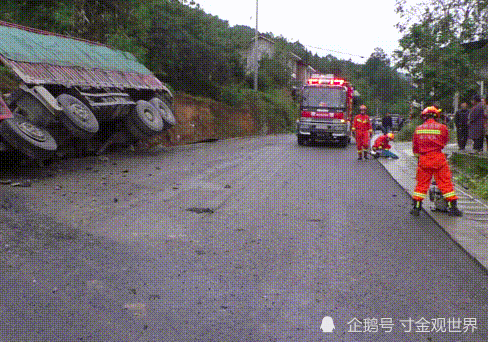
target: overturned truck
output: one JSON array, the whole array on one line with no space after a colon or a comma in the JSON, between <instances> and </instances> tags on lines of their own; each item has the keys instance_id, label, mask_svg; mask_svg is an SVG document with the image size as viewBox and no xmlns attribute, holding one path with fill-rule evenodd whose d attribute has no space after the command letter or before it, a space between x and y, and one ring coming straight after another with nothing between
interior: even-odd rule
<instances>
[{"instance_id":1,"label":"overturned truck","mask_svg":"<svg viewBox=\"0 0 488 342\"><path fill-rule=\"evenodd\" d=\"M176 124L172 109L173 96L168 88L131 54L99 43L48 32L0 21L0 87L2 91L0 98L0 151L17 150L32 158L40 161L52 158L57 153L63 155L67 149L74 147L101 154L115 140L136 141L157 135Z\"/></svg>"}]
</instances>

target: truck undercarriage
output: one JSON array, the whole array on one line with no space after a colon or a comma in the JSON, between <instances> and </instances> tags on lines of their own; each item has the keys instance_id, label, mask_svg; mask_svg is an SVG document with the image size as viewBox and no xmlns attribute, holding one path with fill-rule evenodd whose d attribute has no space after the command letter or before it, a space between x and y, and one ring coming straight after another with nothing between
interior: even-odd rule
<instances>
[{"instance_id":1,"label":"truck undercarriage","mask_svg":"<svg viewBox=\"0 0 488 342\"><path fill-rule=\"evenodd\" d=\"M12 44L1 44L0 49L0 66L9 72L9 78L17 80L17 86L2 89L4 101L2 109L7 121L1 125L0 133L3 149L14 148L35 159L48 159L56 150L60 155L67 146L76 147L87 152L94 151L100 155L111 143L118 141L133 142L160 134L175 125L176 121L172 111L172 95L168 88L130 54L96 43L20 26L0 21L0 33L6 42L12 40ZM24 42L19 46L19 36ZM66 48L72 49L68 54Z\"/></svg>"}]
</instances>

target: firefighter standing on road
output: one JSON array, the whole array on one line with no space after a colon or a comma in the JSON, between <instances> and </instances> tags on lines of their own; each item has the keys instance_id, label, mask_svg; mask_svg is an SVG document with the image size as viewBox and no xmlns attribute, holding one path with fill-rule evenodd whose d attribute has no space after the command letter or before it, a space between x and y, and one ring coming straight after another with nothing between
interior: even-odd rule
<instances>
[{"instance_id":1,"label":"firefighter standing on road","mask_svg":"<svg viewBox=\"0 0 488 342\"><path fill-rule=\"evenodd\" d=\"M367 107L364 105L360 105L360 114L356 115L353 121L352 131L355 136L357 146L358 156L358 160L362 160L364 154L364 159L368 159L367 155L369 147L370 141L370 136L372 133L372 128L369 117L366 113Z\"/></svg>"},{"instance_id":2,"label":"firefighter standing on road","mask_svg":"<svg viewBox=\"0 0 488 342\"><path fill-rule=\"evenodd\" d=\"M428 192L431 182L432 176L434 176L437 185L442 193L448 204L448 214L451 216L462 216L462 212L457 207L457 197L454 191L452 182L450 169L445 156L442 152L442 150L449 140L449 133L446 125L438 122L435 119L439 118L441 111L434 106L431 106L424 109L421 115L425 122L417 127L415 130L412 143L413 153L418 156L417 177L417 185L413 194L413 207L410 213L415 216L419 215L422 206L422 202Z\"/></svg>"}]
</instances>

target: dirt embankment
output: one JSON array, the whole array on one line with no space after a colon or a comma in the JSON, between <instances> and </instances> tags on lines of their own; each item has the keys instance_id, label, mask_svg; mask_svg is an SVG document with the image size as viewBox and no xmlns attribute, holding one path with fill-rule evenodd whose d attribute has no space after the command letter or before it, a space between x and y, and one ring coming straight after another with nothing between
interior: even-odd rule
<instances>
[{"instance_id":1,"label":"dirt embankment","mask_svg":"<svg viewBox=\"0 0 488 342\"><path fill-rule=\"evenodd\" d=\"M167 146L172 145L179 145L217 139L221 139L258 134L260 131L259 123L254 114L246 110L232 107L209 99L196 98L185 94L176 94L174 101L174 112L177 122L175 126L162 134L142 142L142 147L150 147L159 144Z\"/></svg>"}]
</instances>

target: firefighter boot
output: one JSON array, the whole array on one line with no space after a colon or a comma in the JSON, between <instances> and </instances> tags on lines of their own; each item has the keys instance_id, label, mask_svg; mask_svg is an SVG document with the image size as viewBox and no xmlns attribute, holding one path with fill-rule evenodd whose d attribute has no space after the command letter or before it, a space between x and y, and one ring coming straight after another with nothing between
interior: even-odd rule
<instances>
[{"instance_id":1,"label":"firefighter boot","mask_svg":"<svg viewBox=\"0 0 488 342\"><path fill-rule=\"evenodd\" d=\"M451 200L453 201L448 201L448 209L447 207L448 215L451 216L461 216L464 214L458 209L457 204L457 200Z\"/></svg>"},{"instance_id":2,"label":"firefighter boot","mask_svg":"<svg viewBox=\"0 0 488 342\"><path fill-rule=\"evenodd\" d=\"M369 159L368 156L368 152L367 151L363 151L364 157L364 159Z\"/></svg>"},{"instance_id":3,"label":"firefighter boot","mask_svg":"<svg viewBox=\"0 0 488 342\"><path fill-rule=\"evenodd\" d=\"M358 160L362 160L362 152L358 152Z\"/></svg>"},{"instance_id":4,"label":"firefighter boot","mask_svg":"<svg viewBox=\"0 0 488 342\"><path fill-rule=\"evenodd\" d=\"M415 216L419 216L420 212L422 208L422 201L413 200L413 206L410 212L411 215Z\"/></svg>"}]
</instances>

